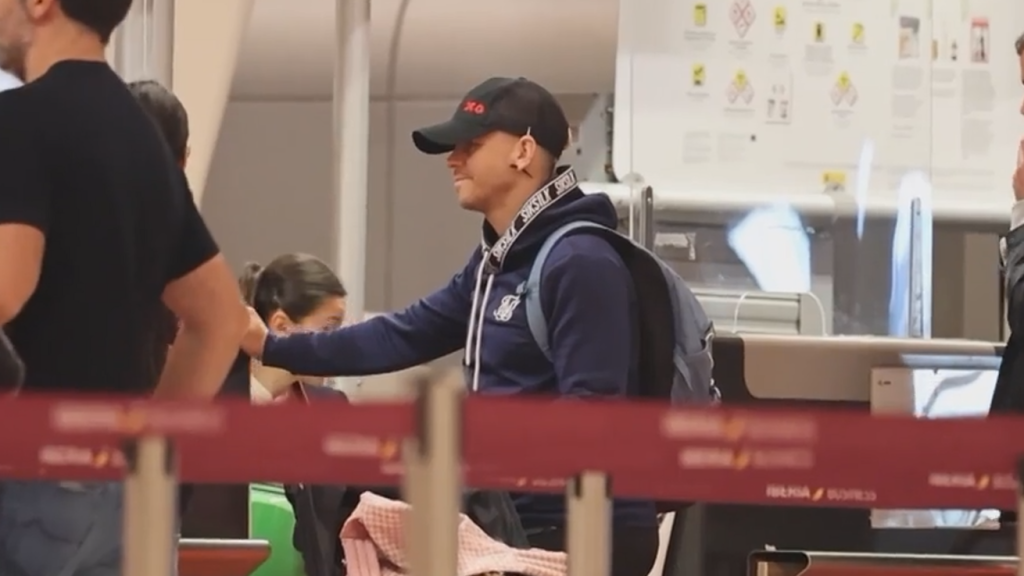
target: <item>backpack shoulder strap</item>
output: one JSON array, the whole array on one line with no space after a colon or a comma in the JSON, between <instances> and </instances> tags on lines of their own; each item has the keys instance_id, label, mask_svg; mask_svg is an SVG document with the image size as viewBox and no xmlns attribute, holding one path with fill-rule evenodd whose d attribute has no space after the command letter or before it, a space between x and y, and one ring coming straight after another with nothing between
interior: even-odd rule
<instances>
[{"instance_id":1,"label":"backpack shoulder strap","mask_svg":"<svg viewBox=\"0 0 1024 576\"><path fill-rule=\"evenodd\" d=\"M547 358L551 360L547 321L542 307L540 291L543 269L550 252L558 241L571 232L582 229L592 229L607 232L616 232L606 227L589 221L575 221L564 225L554 231L546 238L535 258L526 281L519 286L518 292L525 297L525 307L528 325L535 342Z\"/></svg>"}]
</instances>

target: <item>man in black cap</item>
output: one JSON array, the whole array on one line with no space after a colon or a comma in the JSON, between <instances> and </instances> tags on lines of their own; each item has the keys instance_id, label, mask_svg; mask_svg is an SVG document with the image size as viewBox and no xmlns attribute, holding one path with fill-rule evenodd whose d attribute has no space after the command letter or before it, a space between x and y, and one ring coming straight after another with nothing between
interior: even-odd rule
<instances>
[{"instance_id":1,"label":"man in black cap","mask_svg":"<svg viewBox=\"0 0 1024 576\"><path fill-rule=\"evenodd\" d=\"M413 143L427 154L446 154L460 206L484 214L483 247L475 249L465 267L444 287L401 311L330 332L280 337L269 335L257 316L252 318L244 349L267 364L310 375L361 375L389 372L430 361L464 348L464 365L470 389L486 395L543 394L573 397L623 397L637 391L638 355L636 291L625 263L607 239L594 233L576 233L562 238L547 252L539 283L539 300L548 325L546 350L536 341L528 323L523 288L547 236L571 222L588 222L615 229L619 220L614 206L605 194L584 195L571 168L555 166L570 140L568 120L552 93L525 78L491 78L468 92L448 121L413 132ZM614 510L613 576L645 576L653 563L658 543L654 503L643 501L615 501ZM516 507L533 546L563 551L565 511L563 496L517 495Z\"/></svg>"},{"instance_id":2,"label":"man in black cap","mask_svg":"<svg viewBox=\"0 0 1024 576\"><path fill-rule=\"evenodd\" d=\"M413 133L413 142L420 151L429 154L449 154L448 163L453 172L454 184L462 208L482 212L495 230L503 230L509 227L515 214L528 198L552 177L557 161L570 141L570 127L561 107L555 98L541 86L524 79L492 78L473 89L462 101L454 116L446 122L418 130Z\"/></svg>"}]
</instances>

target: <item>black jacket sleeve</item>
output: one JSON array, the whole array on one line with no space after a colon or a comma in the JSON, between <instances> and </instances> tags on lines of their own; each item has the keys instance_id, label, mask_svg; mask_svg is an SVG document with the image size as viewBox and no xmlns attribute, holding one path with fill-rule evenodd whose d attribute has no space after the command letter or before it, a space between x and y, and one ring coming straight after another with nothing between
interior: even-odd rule
<instances>
[{"instance_id":1,"label":"black jacket sleeve","mask_svg":"<svg viewBox=\"0 0 1024 576\"><path fill-rule=\"evenodd\" d=\"M1003 258L1004 282L1007 316L1006 320L1012 332L1016 332L1020 329L1024 329L1024 279L1024 226L1019 226L1005 235L1001 241L1001 250Z\"/></svg>"}]
</instances>

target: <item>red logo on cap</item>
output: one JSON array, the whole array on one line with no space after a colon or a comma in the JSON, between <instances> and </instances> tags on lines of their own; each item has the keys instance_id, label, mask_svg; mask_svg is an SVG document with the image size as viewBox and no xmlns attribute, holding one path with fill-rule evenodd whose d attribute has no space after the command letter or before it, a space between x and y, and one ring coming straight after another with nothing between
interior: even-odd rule
<instances>
[{"instance_id":1,"label":"red logo on cap","mask_svg":"<svg viewBox=\"0 0 1024 576\"><path fill-rule=\"evenodd\" d=\"M473 100L468 100L463 103L462 111L476 115L481 115L485 113L486 107L481 103L477 101Z\"/></svg>"}]
</instances>

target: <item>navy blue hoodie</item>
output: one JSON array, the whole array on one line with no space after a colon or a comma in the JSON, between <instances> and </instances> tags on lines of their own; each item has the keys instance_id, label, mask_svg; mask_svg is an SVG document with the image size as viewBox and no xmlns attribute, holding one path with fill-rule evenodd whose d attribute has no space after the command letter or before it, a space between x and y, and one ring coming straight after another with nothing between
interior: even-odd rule
<instances>
[{"instance_id":1,"label":"navy blue hoodie","mask_svg":"<svg viewBox=\"0 0 1024 576\"><path fill-rule=\"evenodd\" d=\"M403 310L330 332L270 336L265 344L263 363L305 375L352 376L386 373L428 362L464 348L464 363L472 391L485 394L553 394L576 397L625 395L636 388L637 356L635 347L636 296L630 273L611 243L597 235L584 233L565 237L550 252L542 273L540 298L548 323L552 361L548 360L536 345L528 327L525 310L515 290L526 279L537 252L548 235L566 223L585 219L615 229L618 215L610 199L604 194L583 195L571 170L561 169L554 179L539 190L524 204L509 230L500 236L485 222L483 246L474 251L465 267L444 287ZM523 495L515 501L525 527L559 525L565 517L563 496ZM654 524L653 503L623 502L615 504L615 518L633 524Z\"/></svg>"}]
</instances>

